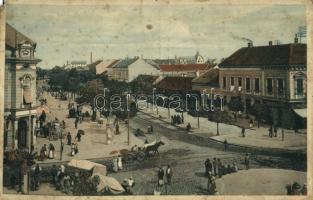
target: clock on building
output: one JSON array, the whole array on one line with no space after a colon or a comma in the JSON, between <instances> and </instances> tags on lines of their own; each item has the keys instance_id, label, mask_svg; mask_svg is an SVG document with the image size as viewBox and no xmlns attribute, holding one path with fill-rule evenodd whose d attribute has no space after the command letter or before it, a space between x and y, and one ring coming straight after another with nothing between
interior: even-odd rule
<instances>
[{"instance_id":1,"label":"clock on building","mask_svg":"<svg viewBox=\"0 0 313 200\"><path fill-rule=\"evenodd\" d=\"M22 56L25 57L30 56L30 50L28 49L23 49L22 52Z\"/></svg>"}]
</instances>

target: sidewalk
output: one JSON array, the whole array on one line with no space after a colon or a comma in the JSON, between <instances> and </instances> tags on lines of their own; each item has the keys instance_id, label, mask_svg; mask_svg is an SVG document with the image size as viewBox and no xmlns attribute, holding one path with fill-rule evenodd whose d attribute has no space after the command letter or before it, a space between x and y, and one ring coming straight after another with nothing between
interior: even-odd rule
<instances>
[{"instance_id":1,"label":"sidewalk","mask_svg":"<svg viewBox=\"0 0 313 200\"><path fill-rule=\"evenodd\" d=\"M198 130L198 121L197 117L190 116L185 111L184 116L184 124L178 125L178 127L185 129L189 121L192 128L190 134L198 135L204 138L208 138L222 142L226 139L229 144L233 144L245 146L252 146L257 147L272 148L292 150L306 150L306 134L294 134L294 132L290 130L284 130L284 141L282 141L282 136L281 129L278 130L277 137L270 138L268 135L268 128L260 126L259 129L256 125L251 129L245 129L245 137L242 137L241 128L237 126L227 124L219 123L219 136L216 136L217 126L215 122L208 121L208 119L203 117L199 117L200 127ZM153 112L152 107L149 109L141 110L141 112L145 113L154 117L159 118L159 114L161 116L161 120L171 123L171 119L168 116L168 108L158 107L158 115L155 109ZM174 109L170 109L170 115L181 115L181 113L177 113Z\"/></svg>"},{"instance_id":2,"label":"sidewalk","mask_svg":"<svg viewBox=\"0 0 313 200\"><path fill-rule=\"evenodd\" d=\"M51 112L48 116L49 118L54 119L56 116L60 121L65 120L66 124L66 132L70 132L72 136L72 141L74 141L76 134L78 129L85 131L85 135L82 135L81 142L78 142L78 147L79 151L77 155L73 156L74 157L70 156L70 146L66 144L66 139L67 138L63 139L64 147L62 158L62 161L69 161L72 159L87 159L96 158L111 157L110 152L115 150L126 149L130 149L134 145L143 146L144 141L138 138L134 135L132 130L130 130L130 145L127 144L127 124L120 121L119 125L120 133L118 136L113 134L113 138L111 144L106 144L105 131L105 125L106 121L104 121L104 124L99 128L96 122L92 122L84 121L80 124L79 124L77 129L75 129L74 124L74 118L67 118L68 111L67 108L67 101L61 101L49 95L46 96L48 104L47 105ZM60 140L50 140L46 138L37 137L36 148L37 146L38 154L40 149L44 144L50 145L48 144L51 143L55 146L56 152L55 150L56 159L48 159L44 161L37 161L41 163L60 162ZM61 105L61 109L57 108L60 103Z\"/></svg>"}]
</instances>

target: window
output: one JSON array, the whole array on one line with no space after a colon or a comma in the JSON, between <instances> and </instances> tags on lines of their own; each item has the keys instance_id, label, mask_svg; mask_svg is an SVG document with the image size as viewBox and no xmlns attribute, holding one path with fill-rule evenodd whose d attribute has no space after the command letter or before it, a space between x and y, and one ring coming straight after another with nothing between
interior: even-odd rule
<instances>
[{"instance_id":1,"label":"window","mask_svg":"<svg viewBox=\"0 0 313 200\"><path fill-rule=\"evenodd\" d=\"M231 77L231 86L234 86L235 85L235 81L234 77Z\"/></svg>"},{"instance_id":2,"label":"window","mask_svg":"<svg viewBox=\"0 0 313 200\"><path fill-rule=\"evenodd\" d=\"M223 87L225 90L226 86L226 77L223 77Z\"/></svg>"},{"instance_id":3,"label":"window","mask_svg":"<svg viewBox=\"0 0 313 200\"><path fill-rule=\"evenodd\" d=\"M277 79L277 81L278 95L280 96L284 95L284 80L282 79Z\"/></svg>"},{"instance_id":4,"label":"window","mask_svg":"<svg viewBox=\"0 0 313 200\"><path fill-rule=\"evenodd\" d=\"M251 88L250 82L250 78L246 78L246 92L250 92Z\"/></svg>"},{"instance_id":5,"label":"window","mask_svg":"<svg viewBox=\"0 0 313 200\"><path fill-rule=\"evenodd\" d=\"M271 95L273 91L273 89L272 78L268 78L267 81L267 93Z\"/></svg>"},{"instance_id":6,"label":"window","mask_svg":"<svg viewBox=\"0 0 313 200\"><path fill-rule=\"evenodd\" d=\"M240 76L238 79L238 86L241 87L242 87L242 78Z\"/></svg>"},{"instance_id":7,"label":"window","mask_svg":"<svg viewBox=\"0 0 313 200\"><path fill-rule=\"evenodd\" d=\"M303 79L296 79L296 95L300 95L299 96L303 95Z\"/></svg>"},{"instance_id":8,"label":"window","mask_svg":"<svg viewBox=\"0 0 313 200\"><path fill-rule=\"evenodd\" d=\"M259 78L255 78L255 92L258 93L260 92L260 83Z\"/></svg>"}]
</instances>

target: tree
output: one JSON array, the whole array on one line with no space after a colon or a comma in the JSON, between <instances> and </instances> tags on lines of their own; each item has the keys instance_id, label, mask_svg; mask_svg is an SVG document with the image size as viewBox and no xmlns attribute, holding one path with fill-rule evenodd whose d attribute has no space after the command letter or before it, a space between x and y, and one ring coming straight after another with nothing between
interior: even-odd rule
<instances>
[{"instance_id":1,"label":"tree","mask_svg":"<svg viewBox=\"0 0 313 200\"><path fill-rule=\"evenodd\" d=\"M242 102L240 97L234 97L233 99L232 97L228 104L228 106L229 110L237 112L239 111L243 111L244 110L244 106Z\"/></svg>"},{"instance_id":2,"label":"tree","mask_svg":"<svg viewBox=\"0 0 313 200\"><path fill-rule=\"evenodd\" d=\"M229 123L229 119L228 114L226 111L215 110L210 112L209 111L209 115L208 120L211 121L216 122L217 128L217 137L219 134L219 123Z\"/></svg>"},{"instance_id":3,"label":"tree","mask_svg":"<svg viewBox=\"0 0 313 200\"><path fill-rule=\"evenodd\" d=\"M253 113L258 123L258 127L259 129L260 121L264 120L267 121L269 120L269 111L268 107L264 104L255 103L252 108L252 115Z\"/></svg>"},{"instance_id":4,"label":"tree","mask_svg":"<svg viewBox=\"0 0 313 200\"><path fill-rule=\"evenodd\" d=\"M294 114L291 109L283 109L281 113L280 122L282 130L282 140L284 140L284 129L290 129L294 128L295 119Z\"/></svg>"}]
</instances>

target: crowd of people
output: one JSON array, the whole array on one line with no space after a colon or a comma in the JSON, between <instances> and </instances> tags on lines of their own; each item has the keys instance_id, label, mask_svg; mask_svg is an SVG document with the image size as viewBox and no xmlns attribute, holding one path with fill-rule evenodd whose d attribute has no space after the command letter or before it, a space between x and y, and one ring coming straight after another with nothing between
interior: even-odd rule
<instances>
[{"instance_id":1,"label":"crowd of people","mask_svg":"<svg viewBox=\"0 0 313 200\"><path fill-rule=\"evenodd\" d=\"M171 124L174 125L179 125L184 123L184 118L181 116L177 114L178 115L172 115L171 118Z\"/></svg>"},{"instance_id":2,"label":"crowd of people","mask_svg":"<svg viewBox=\"0 0 313 200\"><path fill-rule=\"evenodd\" d=\"M43 161L47 159L54 159L55 157L55 148L53 144L51 143L50 143L48 148L46 144L45 144L41 147L40 152L38 159L39 161Z\"/></svg>"},{"instance_id":3,"label":"crowd of people","mask_svg":"<svg viewBox=\"0 0 313 200\"><path fill-rule=\"evenodd\" d=\"M167 165L165 172L163 168L164 167L159 167L157 175L157 185L154 192L156 194L161 194L161 193L163 190L163 186L166 184L166 190L168 185L169 187L172 184L173 170L171 166L169 165ZM165 181L166 179L166 182Z\"/></svg>"}]
</instances>

